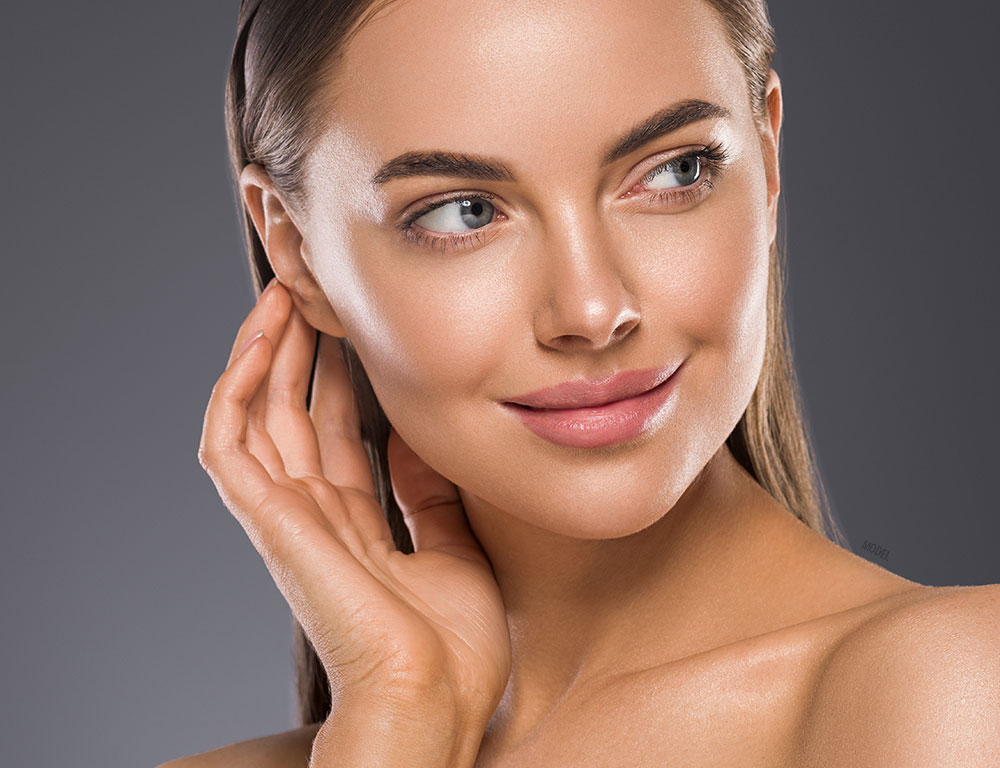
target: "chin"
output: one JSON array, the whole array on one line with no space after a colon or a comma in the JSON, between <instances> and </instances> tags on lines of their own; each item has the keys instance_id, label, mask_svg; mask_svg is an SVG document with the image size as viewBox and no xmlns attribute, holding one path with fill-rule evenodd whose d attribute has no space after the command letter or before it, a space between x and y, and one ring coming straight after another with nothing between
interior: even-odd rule
<instances>
[{"instance_id":1,"label":"chin","mask_svg":"<svg viewBox=\"0 0 1000 768\"><path fill-rule=\"evenodd\" d=\"M494 484L476 495L497 509L525 523L561 536L588 540L615 539L639 533L664 517L681 497L700 469L683 461L677 465L660 457L651 464L646 462L632 466L608 467L606 471L583 467L555 473L533 472L523 474L513 467L509 468L506 481L500 486Z\"/></svg>"}]
</instances>

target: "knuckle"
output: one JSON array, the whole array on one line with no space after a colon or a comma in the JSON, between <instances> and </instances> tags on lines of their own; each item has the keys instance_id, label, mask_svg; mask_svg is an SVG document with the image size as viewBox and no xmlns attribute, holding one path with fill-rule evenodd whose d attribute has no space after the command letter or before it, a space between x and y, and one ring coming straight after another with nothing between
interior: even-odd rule
<instances>
[{"instance_id":1,"label":"knuckle","mask_svg":"<svg viewBox=\"0 0 1000 768\"><path fill-rule=\"evenodd\" d=\"M203 470L210 473L215 463L215 452L206 445L201 445L197 452L198 461Z\"/></svg>"},{"instance_id":2,"label":"knuckle","mask_svg":"<svg viewBox=\"0 0 1000 768\"><path fill-rule=\"evenodd\" d=\"M311 474L304 474L297 476L289 476L289 481L300 486L305 492L311 495L315 498L320 498L327 493L329 484L326 480L317 477Z\"/></svg>"},{"instance_id":3,"label":"knuckle","mask_svg":"<svg viewBox=\"0 0 1000 768\"><path fill-rule=\"evenodd\" d=\"M197 456L199 463L202 467L207 469L208 454L207 449L203 442L197 449Z\"/></svg>"},{"instance_id":4,"label":"knuckle","mask_svg":"<svg viewBox=\"0 0 1000 768\"><path fill-rule=\"evenodd\" d=\"M276 510L272 510L258 520L258 531L261 539L279 562L285 563L294 558L304 545L305 533L300 523L291 516Z\"/></svg>"}]
</instances>

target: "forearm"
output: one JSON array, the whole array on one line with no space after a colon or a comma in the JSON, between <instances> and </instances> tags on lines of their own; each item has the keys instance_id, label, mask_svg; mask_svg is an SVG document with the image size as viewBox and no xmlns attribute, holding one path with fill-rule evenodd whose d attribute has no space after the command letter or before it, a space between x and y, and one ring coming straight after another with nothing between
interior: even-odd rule
<instances>
[{"instance_id":1,"label":"forearm","mask_svg":"<svg viewBox=\"0 0 1000 768\"><path fill-rule=\"evenodd\" d=\"M422 706L389 712L386 707L342 703L337 705L315 738L308 768L472 768L476 760L484 728L467 724L449 707Z\"/></svg>"}]
</instances>

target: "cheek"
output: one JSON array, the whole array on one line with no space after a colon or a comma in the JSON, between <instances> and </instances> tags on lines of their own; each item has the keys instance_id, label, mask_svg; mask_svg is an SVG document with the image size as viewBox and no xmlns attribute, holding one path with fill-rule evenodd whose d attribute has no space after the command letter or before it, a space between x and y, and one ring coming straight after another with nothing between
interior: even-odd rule
<instances>
[{"instance_id":1,"label":"cheek","mask_svg":"<svg viewBox=\"0 0 1000 768\"><path fill-rule=\"evenodd\" d=\"M654 215L630 233L633 248L642 255L637 286L650 326L670 335L676 343L687 342L684 351L718 359L718 363L730 366L755 365L761 356L766 328L766 309L769 268L769 228L766 207L753 180L748 175L731 178L708 203L697 210L664 220Z\"/></svg>"},{"instance_id":2,"label":"cheek","mask_svg":"<svg viewBox=\"0 0 1000 768\"><path fill-rule=\"evenodd\" d=\"M366 362L370 362L372 377L379 380L387 400L395 399L397 393L404 397L408 407L436 404L439 408L451 398L475 393L488 385L491 371L495 373L499 351L504 343L503 325L494 295L485 287L478 291L475 286L467 284L456 290L442 290L441 284L425 290L411 282L390 286L381 285L373 288L373 294L380 297L380 312L355 333L359 343L367 350ZM383 402L388 414L391 405Z\"/></svg>"},{"instance_id":3,"label":"cheek","mask_svg":"<svg viewBox=\"0 0 1000 768\"><path fill-rule=\"evenodd\" d=\"M689 360L683 393L674 422L687 437L683 452L690 455L710 455L732 430L749 403L761 374L766 344L770 238L766 209L751 179L739 184L732 175L724 193L700 210L665 220L650 216L639 236L633 231L633 247L642 254L638 288L648 326L657 339L655 346L666 355L684 354Z\"/></svg>"},{"instance_id":4,"label":"cheek","mask_svg":"<svg viewBox=\"0 0 1000 768\"><path fill-rule=\"evenodd\" d=\"M766 327L766 304L769 260L766 225L749 212L741 218L738 211L727 219L727 224L699 242L699 247L693 250L688 282L683 294L678 300L678 322L686 323L690 335L707 347L729 350L735 365L741 357L753 354Z\"/></svg>"},{"instance_id":5,"label":"cheek","mask_svg":"<svg viewBox=\"0 0 1000 768\"><path fill-rule=\"evenodd\" d=\"M445 255L414 255L409 261L388 255L384 261L355 256L352 267L341 271L342 280L335 291L342 300L338 306L342 320L385 413L401 436L426 459L435 464L443 430L455 435L456 441L473 440L479 420L469 413L469 397L485 402L504 393L492 391L515 333L511 328L511 303L499 274L491 274L489 269L463 270L457 258L450 266Z\"/></svg>"},{"instance_id":6,"label":"cheek","mask_svg":"<svg viewBox=\"0 0 1000 768\"><path fill-rule=\"evenodd\" d=\"M727 220L727 225L703 241L704 249L698 249L699 267L694 270L684 305L688 332L698 345L694 353L702 380L699 394L701 412L720 429L713 437L719 442L731 431L748 405L759 380L765 354L767 323L767 296L769 269L769 244L766 219L761 219L748 209L743 212L736 210Z\"/></svg>"}]
</instances>

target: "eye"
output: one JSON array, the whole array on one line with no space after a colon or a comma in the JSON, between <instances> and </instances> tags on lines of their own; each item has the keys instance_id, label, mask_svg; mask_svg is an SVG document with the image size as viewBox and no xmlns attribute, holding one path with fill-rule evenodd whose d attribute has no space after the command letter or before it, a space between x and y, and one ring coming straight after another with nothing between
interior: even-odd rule
<instances>
[{"instance_id":1,"label":"eye","mask_svg":"<svg viewBox=\"0 0 1000 768\"><path fill-rule=\"evenodd\" d=\"M437 206L413 221L422 227L437 232L463 232L463 227L478 228L490 223L493 217L494 208L491 202L484 197L470 197L451 200Z\"/></svg>"},{"instance_id":2,"label":"eye","mask_svg":"<svg viewBox=\"0 0 1000 768\"><path fill-rule=\"evenodd\" d=\"M689 154L672 159L654 169L643 177L643 183L648 188L657 189L689 186L697 181L702 171L700 158L694 154ZM660 179L655 183L651 183L655 179Z\"/></svg>"},{"instance_id":3,"label":"eye","mask_svg":"<svg viewBox=\"0 0 1000 768\"><path fill-rule=\"evenodd\" d=\"M492 202L494 195L480 192L475 194L459 193L443 200L436 200L422 207L410 215L401 226L404 236L419 243L437 246L443 250L463 245L470 241L482 242L482 235L478 232L501 215ZM437 237L432 233L450 233L444 237Z\"/></svg>"},{"instance_id":4,"label":"eye","mask_svg":"<svg viewBox=\"0 0 1000 768\"><path fill-rule=\"evenodd\" d=\"M709 194L719 177L728 159L727 153L719 143L676 156L658 165L644 175L627 196L632 197L639 195L643 189L652 193L647 196L647 204L667 203L673 205L681 205L697 203Z\"/></svg>"}]
</instances>

